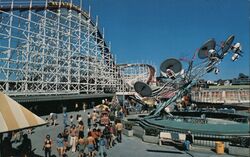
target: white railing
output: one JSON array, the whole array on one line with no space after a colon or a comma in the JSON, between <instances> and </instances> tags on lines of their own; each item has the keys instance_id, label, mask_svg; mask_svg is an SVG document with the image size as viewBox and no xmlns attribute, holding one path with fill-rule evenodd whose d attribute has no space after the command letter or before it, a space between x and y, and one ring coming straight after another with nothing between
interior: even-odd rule
<instances>
[{"instance_id":1,"label":"white railing","mask_svg":"<svg viewBox=\"0 0 250 157\"><path fill-rule=\"evenodd\" d=\"M228 104L233 103L249 103L250 101L250 90L248 89L243 89L245 90L239 89L237 90L209 90L193 91L191 95L192 95L192 100L198 102L218 103L224 103Z\"/></svg>"}]
</instances>

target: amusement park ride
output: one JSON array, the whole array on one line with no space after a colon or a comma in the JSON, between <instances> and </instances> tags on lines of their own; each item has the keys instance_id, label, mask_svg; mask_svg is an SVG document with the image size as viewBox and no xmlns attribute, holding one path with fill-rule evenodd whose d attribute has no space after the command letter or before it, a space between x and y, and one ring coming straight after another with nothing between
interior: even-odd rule
<instances>
[{"instance_id":1,"label":"amusement park ride","mask_svg":"<svg viewBox=\"0 0 250 157\"><path fill-rule=\"evenodd\" d=\"M180 133L185 133L190 130L194 136L194 143L211 146L217 141L224 141L227 146L229 141L233 141L233 138L240 139L245 139L241 141L247 141L246 136L249 136L249 125L248 116L245 116L238 113L234 113L230 114L221 112L220 110L202 109L185 111L179 110L173 110L174 106L180 98L184 98L184 104L186 105L187 99L186 95L190 92L192 88L202 76L213 72L218 75L219 71L219 65L224 59L227 54L232 53L232 61L236 61L242 54L242 49L240 43L233 44L234 39L234 35L230 35L227 40L220 45L217 45L214 39L209 40L202 45L190 60L180 59L180 60L172 58L165 60L160 66L163 85L157 89L153 89L150 85L139 81L134 84L135 91L144 99L148 101L154 102L160 99L164 98L165 101L157 104L155 110L153 110L148 114L142 117L135 119L143 128L153 128L158 130L158 131L171 133L171 136ZM188 61L188 65L186 69L184 69L180 61ZM198 55L198 59L194 58Z\"/></svg>"},{"instance_id":2,"label":"amusement park ride","mask_svg":"<svg viewBox=\"0 0 250 157\"><path fill-rule=\"evenodd\" d=\"M166 117L161 118L161 114L164 109L171 106L178 99L187 94L200 78L208 73L219 73L218 65L222 62L227 54L232 53L232 61L236 61L242 54L242 48L240 43L233 44L234 40L234 35L229 36L227 40L221 44L216 44L215 40L211 39L203 44L190 60L170 58L161 63L160 69L163 85L159 86L150 86L155 80L155 69L152 65L139 63L133 64L122 64L118 65L114 56L111 52L111 45L106 43L104 36L104 31L99 31L98 17L94 22L90 13L82 9L82 0L74 2L80 2L80 7L73 4L73 0L26 0L22 1L14 0L0 0L0 91L1 91L24 102L41 101L69 100L76 99L102 97L109 95L113 95L116 91L116 96L121 97L124 101L125 95L138 98L143 103L147 102L152 104L159 98L168 98L168 100L155 106L157 108L144 118L138 117L139 125L147 127L160 128L160 130L176 132L184 132L188 130L192 131L194 137L206 139L206 141L209 136L211 141L217 140L227 140L231 139L231 135L249 135L249 116L228 114L223 115L219 112L207 114L208 120L208 124L201 116L202 112L180 112L177 114L170 111ZM104 110L100 123L104 125L109 123L108 113ZM185 69L180 61L188 62L188 66ZM238 124L239 116L244 122ZM134 95L134 89L138 94ZM246 97L250 95L247 92ZM228 135L226 139L224 135Z\"/></svg>"},{"instance_id":3,"label":"amusement park ride","mask_svg":"<svg viewBox=\"0 0 250 157\"><path fill-rule=\"evenodd\" d=\"M68 0L27 0L21 1L8 0L0 2L0 90L22 101L52 100L59 99L61 95L66 99L71 99L76 96L77 98L87 97L112 95L116 92L128 92L132 89L135 82L140 80L147 83L152 82L155 72L154 67L148 64L116 64L116 58L111 52L111 44L107 44L104 37L104 31L99 30L98 18L94 19L91 16L91 11L87 11L82 8L82 0L78 1ZM80 3L79 6L74 3Z\"/></svg>"},{"instance_id":4,"label":"amusement park ride","mask_svg":"<svg viewBox=\"0 0 250 157\"><path fill-rule=\"evenodd\" d=\"M153 99L160 96L164 93L168 92L171 95L168 100L161 104L157 105L156 109L151 115L156 116L166 107L174 102L179 98L185 95L190 90L192 86L196 84L198 80L203 76L208 73L214 72L215 74L219 74L219 70L218 66L223 60L228 53L228 52L232 52L233 56L232 57L232 61L236 61L242 54L242 48L240 43L233 44L234 39L234 35L230 35L227 40L220 45L217 45L215 39L210 39L202 45L199 49L197 53L199 59L196 63L195 57L196 53L194 55L192 59L188 62L189 64L187 69L183 70L181 62L179 60L172 58L166 60L160 65L161 75L167 79L162 87L155 90L152 90L150 86L143 82L136 82L134 85L135 91L143 97L147 97Z\"/></svg>"}]
</instances>

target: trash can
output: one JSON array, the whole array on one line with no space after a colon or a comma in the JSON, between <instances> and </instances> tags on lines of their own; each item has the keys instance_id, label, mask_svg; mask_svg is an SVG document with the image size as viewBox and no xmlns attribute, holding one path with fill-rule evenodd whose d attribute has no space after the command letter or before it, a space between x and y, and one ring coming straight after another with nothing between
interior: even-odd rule
<instances>
[{"instance_id":1,"label":"trash can","mask_svg":"<svg viewBox=\"0 0 250 157\"><path fill-rule=\"evenodd\" d=\"M224 143L220 141L216 141L218 142L215 142L215 149L217 154L224 154Z\"/></svg>"}]
</instances>

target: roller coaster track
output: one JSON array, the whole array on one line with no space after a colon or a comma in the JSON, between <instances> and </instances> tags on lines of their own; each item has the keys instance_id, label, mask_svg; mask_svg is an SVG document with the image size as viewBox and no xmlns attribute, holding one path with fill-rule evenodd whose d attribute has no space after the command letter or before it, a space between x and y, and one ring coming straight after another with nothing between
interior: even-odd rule
<instances>
[{"instance_id":1,"label":"roller coaster track","mask_svg":"<svg viewBox=\"0 0 250 157\"><path fill-rule=\"evenodd\" d=\"M89 15L86 11L82 10L81 9L81 8L70 3L66 2L48 2L48 4L46 5L25 6L19 5L15 6L14 4L13 8L6 6L0 5L0 14L2 11L6 12L18 10L19 11L35 10L39 11L37 10L57 10L63 8L70 10L73 10L77 12L77 13L81 13L81 15L87 19L89 19L92 26L94 27L95 25L94 23L89 16ZM100 43L100 40L98 39L103 39L101 32L98 29L97 36L98 34L97 42ZM106 48L107 46L106 42L104 40L105 51L106 53L110 53L108 48Z\"/></svg>"},{"instance_id":2,"label":"roller coaster track","mask_svg":"<svg viewBox=\"0 0 250 157\"><path fill-rule=\"evenodd\" d=\"M149 84L150 83L154 81L155 73L155 69L152 65L146 64L138 64L134 63L136 64L120 64L117 66L121 69L133 67L147 67L148 69L148 73L147 77L148 76L145 83ZM138 76L135 77L133 78L136 79L136 77L140 78L138 77L140 77L138 73Z\"/></svg>"},{"instance_id":3,"label":"roller coaster track","mask_svg":"<svg viewBox=\"0 0 250 157\"><path fill-rule=\"evenodd\" d=\"M52 2L35 0L15 1L8 1L0 2L0 90L11 95L21 94L26 95L37 95L83 94L102 94L107 87L121 92L122 84L119 72L115 64L115 60L110 51L110 47L106 44L103 33L98 30L98 21L93 22L89 14L81 8L71 3L63 2Z\"/></svg>"}]
</instances>

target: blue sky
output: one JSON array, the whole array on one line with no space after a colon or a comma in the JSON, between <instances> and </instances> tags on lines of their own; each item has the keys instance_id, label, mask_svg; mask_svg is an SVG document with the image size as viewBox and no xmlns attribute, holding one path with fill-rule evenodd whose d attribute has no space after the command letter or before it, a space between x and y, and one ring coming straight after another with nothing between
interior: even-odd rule
<instances>
[{"instance_id":1,"label":"blue sky","mask_svg":"<svg viewBox=\"0 0 250 157\"><path fill-rule=\"evenodd\" d=\"M244 57L235 62L231 62L231 54L227 56L224 61L220 64L221 71L219 75L209 74L204 78L215 80L221 78L225 79L237 77L239 72L249 74L249 36L250 38L249 25L250 18L249 9L250 0L84 0L84 9L91 5L91 15L94 19L97 14L99 18L99 29L105 28L105 40L112 43L112 52L116 55L118 63L128 63L146 61L155 65L159 73L159 65L166 59L172 57L177 58L184 57L191 58L194 52L206 41L211 38L215 38L218 44L225 40L229 35L234 34L236 38L235 42L239 42L243 45Z\"/></svg>"}]
</instances>

